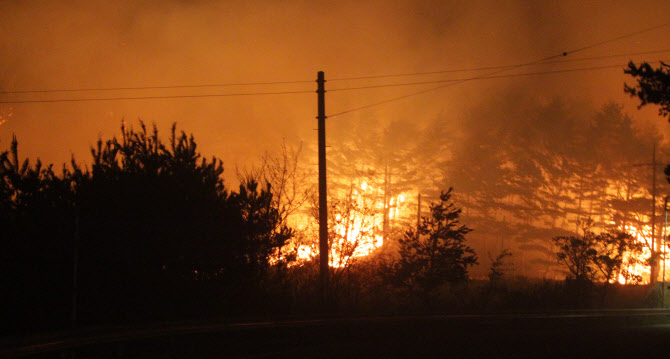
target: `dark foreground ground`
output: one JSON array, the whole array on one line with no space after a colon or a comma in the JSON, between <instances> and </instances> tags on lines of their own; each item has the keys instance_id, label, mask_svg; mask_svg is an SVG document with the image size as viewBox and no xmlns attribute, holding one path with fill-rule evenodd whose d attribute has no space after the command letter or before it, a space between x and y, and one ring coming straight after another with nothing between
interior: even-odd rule
<instances>
[{"instance_id":1,"label":"dark foreground ground","mask_svg":"<svg viewBox=\"0 0 670 359\"><path fill-rule=\"evenodd\" d=\"M0 357L55 358L317 358L449 357L478 358L631 358L658 355L662 358L670 356L670 311L645 310L637 311L577 312L546 314L528 314L347 318L226 324L220 323L165 325L151 328L122 328L79 331L75 334L64 334L31 338L16 338L0 343Z\"/></svg>"}]
</instances>

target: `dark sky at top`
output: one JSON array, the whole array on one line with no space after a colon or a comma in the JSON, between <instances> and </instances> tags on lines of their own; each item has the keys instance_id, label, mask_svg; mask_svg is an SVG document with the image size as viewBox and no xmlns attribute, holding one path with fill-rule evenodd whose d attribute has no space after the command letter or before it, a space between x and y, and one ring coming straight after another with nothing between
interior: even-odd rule
<instances>
[{"instance_id":1,"label":"dark sky at top","mask_svg":"<svg viewBox=\"0 0 670 359\"><path fill-rule=\"evenodd\" d=\"M292 144L302 140L310 148L316 144L316 106L316 71L325 70L328 89L473 77L488 72L455 72L419 76L337 81L331 79L461 69L526 63L588 46L670 22L670 7L663 1L227 1L0 1L0 91L192 85L284 81L310 81L293 84L147 90L0 94L0 101L47 99L60 99L306 91L310 93L258 96L15 104L0 104L0 114L12 116L0 125L0 148L7 149L13 133L19 138L21 155L61 164L73 154L81 161L90 163L88 149L99 138L117 135L122 120L135 125L138 118L157 125L165 135L172 121L195 136L204 155L221 157L229 170L256 160L263 151L276 149L283 137ZM610 100L618 102L639 122L652 122L664 129L666 124L651 107L638 112L635 101L623 93L623 67L629 59L656 61L670 58L670 25L567 55L565 62L513 69L497 75L619 65L606 69L471 81L329 119L329 127L356 121L410 121L418 126L438 117L447 119L463 116L481 104L482 99L511 91L524 91L542 101L558 96L599 106ZM326 93L328 115L437 86L427 84ZM645 55L632 54L665 49L669 51Z\"/></svg>"}]
</instances>

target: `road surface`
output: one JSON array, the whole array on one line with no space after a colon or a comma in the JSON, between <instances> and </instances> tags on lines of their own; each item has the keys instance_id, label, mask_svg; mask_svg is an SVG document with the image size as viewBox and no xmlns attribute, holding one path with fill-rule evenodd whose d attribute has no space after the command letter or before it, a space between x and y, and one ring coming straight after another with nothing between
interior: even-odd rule
<instances>
[{"instance_id":1,"label":"road surface","mask_svg":"<svg viewBox=\"0 0 670 359\"><path fill-rule=\"evenodd\" d=\"M645 357L656 354L661 358L670 356L670 312L657 310L632 311L580 312L544 314L464 315L344 318L236 323L211 323L168 325L153 328L115 329L79 333L67 336L25 340L21 343L6 343L0 350L0 358L61 358L66 357L87 358L342 358L425 357L474 358L568 358L583 357L594 358Z\"/></svg>"}]
</instances>

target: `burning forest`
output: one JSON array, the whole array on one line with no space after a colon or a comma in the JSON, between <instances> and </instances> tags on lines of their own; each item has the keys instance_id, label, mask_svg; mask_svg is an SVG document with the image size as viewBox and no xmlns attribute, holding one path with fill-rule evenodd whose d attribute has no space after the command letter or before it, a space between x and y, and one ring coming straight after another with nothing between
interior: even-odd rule
<instances>
[{"instance_id":1,"label":"burning forest","mask_svg":"<svg viewBox=\"0 0 670 359\"><path fill-rule=\"evenodd\" d=\"M34 8L14 0L0 4L7 16L0 45L7 58L0 61L0 221L2 231L2 283L8 320L3 333L170 320L326 315L360 315L660 307L668 305L667 208L670 195L667 58L670 52L658 44L668 37L670 26L657 15L659 6L546 4L484 2L487 6L436 1L361 4L347 0L338 7L292 1L257 5L245 2L167 1L162 4L75 2L67 6L41 2ZM99 22L93 14L110 14Z\"/></svg>"}]
</instances>

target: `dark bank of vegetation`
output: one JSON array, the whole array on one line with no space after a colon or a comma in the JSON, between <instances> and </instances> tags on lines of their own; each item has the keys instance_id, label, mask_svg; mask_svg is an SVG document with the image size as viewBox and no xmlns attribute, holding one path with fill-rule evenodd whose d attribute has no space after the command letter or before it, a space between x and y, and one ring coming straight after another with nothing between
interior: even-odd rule
<instances>
[{"instance_id":1,"label":"dark bank of vegetation","mask_svg":"<svg viewBox=\"0 0 670 359\"><path fill-rule=\"evenodd\" d=\"M569 126L564 139L547 138L531 133L514 141L495 141L505 129L472 134L489 141L487 146L460 149L446 162L434 161L459 176L447 175L429 187L449 188L444 179L460 179L463 195L450 189L439 194L417 224L384 220L385 246L368 257L342 261L340 268L331 268L330 296L324 308L319 299L317 261L297 261L297 246L308 234L290 226L288 217L310 200L313 190L297 195L296 163L285 153L277 159L266 159L264 170L247 172L238 188L230 188L223 182L223 164L215 158L205 159L198 153L195 139L173 127L167 143L160 139L157 129L121 127L121 137L99 142L91 151L90 169L74 160L61 169L20 158L17 139L0 156L0 254L2 331L3 335L86 326L200 319L225 319L333 314L346 315L642 307L658 306L658 286L619 285L617 277L636 284L638 274L626 272L626 253L641 253L641 244L621 229L628 223L639 225L644 221L628 214L642 212L640 197L636 197L642 175L608 165L620 159L601 152L584 160L583 148L602 149L626 143L645 143L642 135L631 132L630 120L615 106L606 106L589 130L576 137L572 120L555 119L554 127ZM398 153L391 135L368 155L384 166L386 188L395 169L404 174L388 191L420 186L419 169L435 158L410 157L411 149ZM541 252L547 265L561 265L566 275L565 280L519 275L517 249ZM476 255L470 229L501 241L515 237L522 244L513 250L497 243ZM331 215L331 244L343 255L354 250L356 242L343 243L332 225L342 225ZM588 215L612 211L615 225L597 232ZM622 181L628 197L604 200L610 178ZM648 95L652 88L626 89L648 103L668 103ZM565 224L578 227L571 232L555 222L560 212L575 214ZM652 254L645 264L658 267L660 247L651 239ZM488 253L487 273L472 277L474 265L486 259L481 254ZM331 202L333 212L352 211L353 203ZM630 73L635 76L658 73L631 65ZM338 154L350 159L366 153L353 148ZM563 206L575 192L579 194L577 207ZM436 148L426 140L415 145L444 151L442 140ZM347 177L347 164L332 167L342 177ZM617 137L597 140L596 133L613 132ZM352 185L333 183L334 187L354 189ZM492 207L500 209L510 217L491 212ZM454 201L468 208L465 214ZM629 152L644 151L628 146ZM570 151L560 151L567 142Z\"/></svg>"},{"instance_id":2,"label":"dark bank of vegetation","mask_svg":"<svg viewBox=\"0 0 670 359\"><path fill-rule=\"evenodd\" d=\"M143 124L139 131L122 127L122 138L99 142L91 151L92 167L82 167L74 160L57 173L53 166L19 159L17 139L0 155L2 252L3 329L6 334L81 326L175 320L323 314L318 298L318 264L311 261L288 267L297 258L287 243L296 235L287 222L286 205L260 171L247 175L238 189L228 189L222 181L223 167L219 160L201 158L193 138L172 128L168 144L161 140L155 127L150 133ZM493 261L488 281L468 282L468 271L479 259L465 239L471 229L460 223L461 210L451 201L451 189L441 195L417 228L410 227L400 239L397 255L376 255L333 272L329 314L380 314L463 311L573 308L589 306L597 290L594 273L577 271L570 282L536 281L509 277L504 269L509 252L503 252ZM601 242L568 243L566 248L579 248ZM580 268L601 262L597 253Z\"/></svg>"},{"instance_id":3,"label":"dark bank of vegetation","mask_svg":"<svg viewBox=\"0 0 670 359\"><path fill-rule=\"evenodd\" d=\"M262 301L261 284L270 269L269 258L293 235L273 205L269 185L248 178L235 191L224 187L222 163L216 159L207 160L198 155L195 140L173 129L168 144L160 141L156 128L149 134L143 125L141 131L122 128L122 138L99 142L91 151L93 159L91 168L83 168L74 161L57 175L53 167L19 160L17 140L12 141L11 150L1 154L1 200L0 225L3 229L2 274L4 330L63 326L73 316L72 309L76 305L76 319L80 324L185 318L235 313Z\"/></svg>"}]
</instances>

